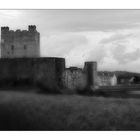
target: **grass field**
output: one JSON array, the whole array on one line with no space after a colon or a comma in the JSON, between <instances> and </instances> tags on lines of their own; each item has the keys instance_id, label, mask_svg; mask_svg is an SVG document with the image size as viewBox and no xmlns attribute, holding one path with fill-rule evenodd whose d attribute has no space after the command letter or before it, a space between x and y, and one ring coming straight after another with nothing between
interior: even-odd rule
<instances>
[{"instance_id":1,"label":"grass field","mask_svg":"<svg viewBox=\"0 0 140 140\"><path fill-rule=\"evenodd\" d=\"M38 93L34 90L20 91L10 91L0 90L0 129L3 130L140 130L140 98L115 98L111 97L107 98L103 97L86 96L74 95L68 95L60 94L56 95L52 94L44 94Z\"/></svg>"}]
</instances>

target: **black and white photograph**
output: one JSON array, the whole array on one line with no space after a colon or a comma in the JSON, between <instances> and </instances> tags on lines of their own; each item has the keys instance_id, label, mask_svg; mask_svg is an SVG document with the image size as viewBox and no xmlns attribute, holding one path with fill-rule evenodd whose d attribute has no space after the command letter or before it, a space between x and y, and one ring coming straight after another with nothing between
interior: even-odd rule
<instances>
[{"instance_id":1,"label":"black and white photograph","mask_svg":"<svg viewBox=\"0 0 140 140\"><path fill-rule=\"evenodd\" d=\"M0 29L1 27L0 38L0 130L3 131L129 131L140 130L140 9L0 9Z\"/></svg>"}]
</instances>

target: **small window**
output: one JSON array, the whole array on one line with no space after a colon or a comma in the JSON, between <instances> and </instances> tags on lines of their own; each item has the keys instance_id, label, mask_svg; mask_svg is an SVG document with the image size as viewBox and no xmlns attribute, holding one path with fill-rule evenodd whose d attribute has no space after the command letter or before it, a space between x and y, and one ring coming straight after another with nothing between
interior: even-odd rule
<instances>
[{"instance_id":1,"label":"small window","mask_svg":"<svg viewBox=\"0 0 140 140\"><path fill-rule=\"evenodd\" d=\"M28 49L27 48L26 44L25 46L24 44L24 50Z\"/></svg>"},{"instance_id":2,"label":"small window","mask_svg":"<svg viewBox=\"0 0 140 140\"><path fill-rule=\"evenodd\" d=\"M11 45L11 49L14 50L14 45Z\"/></svg>"}]
</instances>

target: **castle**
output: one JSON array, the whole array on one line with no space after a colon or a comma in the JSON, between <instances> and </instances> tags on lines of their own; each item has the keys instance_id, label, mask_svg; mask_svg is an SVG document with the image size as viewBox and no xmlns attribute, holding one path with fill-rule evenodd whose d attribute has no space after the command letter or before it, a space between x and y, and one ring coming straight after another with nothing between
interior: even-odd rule
<instances>
[{"instance_id":1,"label":"castle","mask_svg":"<svg viewBox=\"0 0 140 140\"><path fill-rule=\"evenodd\" d=\"M12 31L14 30L9 30L9 27L1 27L1 49L0 70L0 86L12 86L20 84L32 85L34 86L38 85L42 87L42 86L46 86L44 87L49 90L54 90L58 89L63 86L62 85L61 79L63 71L65 70L65 59L63 58L49 57L40 57L40 33L36 30L36 26L34 25L29 25L27 30L20 30Z\"/></svg>"},{"instance_id":2,"label":"castle","mask_svg":"<svg viewBox=\"0 0 140 140\"><path fill-rule=\"evenodd\" d=\"M28 83L39 86L50 91L57 91L60 89L65 88L75 90L82 90L89 89L93 90L99 87L98 80L102 85L102 83L106 83L112 78L107 78L106 82L104 79L106 78L99 77L97 71L97 62L85 62L84 68L82 69L74 67L66 68L65 67L65 59L63 58L49 57L40 57L40 33L36 30L36 26L34 25L29 25L27 30L20 30L12 31L14 30L9 30L9 27L1 27L1 48L0 71L0 86L4 84L5 85L7 86L8 84L12 85L16 85L20 83L21 82L28 84Z\"/></svg>"},{"instance_id":3,"label":"castle","mask_svg":"<svg viewBox=\"0 0 140 140\"><path fill-rule=\"evenodd\" d=\"M12 31L14 30L9 30L9 27L1 27L1 57L4 58L13 58L34 57L40 57L40 35L38 31L37 33L36 26L34 25L30 25L29 27L28 25L28 30L20 30Z\"/></svg>"}]
</instances>

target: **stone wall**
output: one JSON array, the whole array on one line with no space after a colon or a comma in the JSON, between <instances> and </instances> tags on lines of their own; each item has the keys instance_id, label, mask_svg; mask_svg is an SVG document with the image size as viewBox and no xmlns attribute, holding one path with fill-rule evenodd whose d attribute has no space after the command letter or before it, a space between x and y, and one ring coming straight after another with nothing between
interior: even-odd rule
<instances>
[{"instance_id":1,"label":"stone wall","mask_svg":"<svg viewBox=\"0 0 140 140\"><path fill-rule=\"evenodd\" d=\"M62 83L62 74L65 69L65 59L63 58L10 58L1 58L0 61L0 85L8 83L14 84L15 83L19 83L24 81L28 81L32 84L37 84L43 88L43 87L49 90L55 90L55 88L62 88L63 84Z\"/></svg>"},{"instance_id":2,"label":"stone wall","mask_svg":"<svg viewBox=\"0 0 140 140\"><path fill-rule=\"evenodd\" d=\"M86 62L87 69L83 68L83 69L72 67L66 69L65 66L65 59L63 58L52 58L54 57L47 58L43 57L41 58L1 58L0 61L0 86L15 85L22 84L39 86L41 88L50 91L59 91L64 88L67 88L73 90L77 90L81 91L90 88L88 89L94 90L95 86L95 84L94 86L96 80L94 79L96 76L96 69L97 68L93 69L94 66L90 66L95 64L91 63L87 63ZM89 64L89 68L88 65L88 64Z\"/></svg>"},{"instance_id":3,"label":"stone wall","mask_svg":"<svg viewBox=\"0 0 140 140\"><path fill-rule=\"evenodd\" d=\"M64 71L63 76L63 82L65 86L65 88L67 88L73 90L84 90L86 87L87 82L86 79L87 79L86 76L86 75L82 69L76 68L71 68L73 67L69 68L68 68Z\"/></svg>"},{"instance_id":4,"label":"stone wall","mask_svg":"<svg viewBox=\"0 0 140 140\"><path fill-rule=\"evenodd\" d=\"M95 62L85 62L85 65L83 69L82 69L75 67L71 67L66 69L63 74L63 82L66 88L76 90L93 90L98 87L97 82L97 63Z\"/></svg>"}]
</instances>

